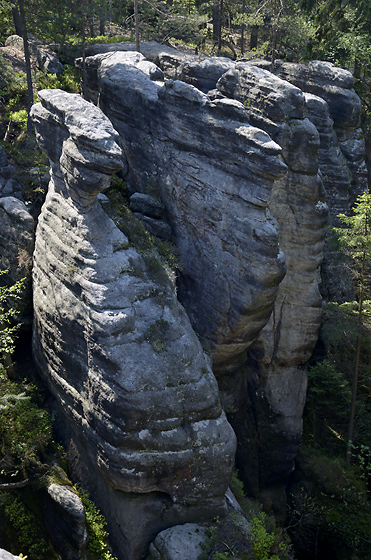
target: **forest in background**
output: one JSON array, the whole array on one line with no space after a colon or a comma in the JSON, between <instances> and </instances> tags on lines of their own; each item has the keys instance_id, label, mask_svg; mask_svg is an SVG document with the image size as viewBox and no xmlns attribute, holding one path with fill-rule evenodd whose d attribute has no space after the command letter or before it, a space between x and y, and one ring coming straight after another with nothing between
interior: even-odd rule
<instances>
[{"instance_id":1,"label":"forest in background","mask_svg":"<svg viewBox=\"0 0 371 560\"><path fill-rule=\"evenodd\" d=\"M290 490L289 506L285 529L291 538L298 559L368 560L371 556L371 309L369 285L371 253L370 200L364 207L366 228L360 237L365 243L365 271L362 284L362 308L360 304L359 289L355 289L354 301L327 303L320 342L311 362L307 403L304 415L304 439L298 456L296 472ZM139 40L154 40L192 52L241 59L265 58L304 63L312 59L326 60L351 71L355 79L355 88L362 101L362 125L367 147L371 136L371 1L307 0L298 3L291 0L246 1L222 0L207 2L192 0L174 0L166 2L138 0ZM73 58L82 55L84 44L135 39L135 4L119 0L19 0L15 2L0 0L0 44L4 44L9 35L26 30L47 44L65 65L65 73L57 77L32 69L33 101L37 101L37 90L50 87L59 87L68 91L81 91L80 80L73 66ZM46 475L45 458L52 453L63 456L63 451L52 442L46 417L35 405L43 405L43 393L25 384L23 371L16 371L16 380L8 380L8 362L4 359L0 387L0 431L2 446L0 453L0 484L28 479L33 484ZM47 189L43 180L48 164L36 147L32 133L26 134L27 82L25 72L14 73L8 63L0 57L0 138L4 139L11 120L14 125L6 140L0 142L24 184L26 201L39 206ZM347 461L347 446L356 357L358 361L356 402L354 410L351 459ZM17 332L4 328L0 333L0 352L8 355ZM10 295L5 291L0 303L0 322L13 330L5 303ZM275 550L272 543L265 556L255 555L256 560L287 557ZM33 555L28 549L29 560L42 558L40 551ZM20 517L20 508L14 514L8 504L9 516ZM25 493L23 508L31 501ZM19 549L27 555L27 544ZM28 172L37 167L36 175Z\"/></svg>"}]
</instances>

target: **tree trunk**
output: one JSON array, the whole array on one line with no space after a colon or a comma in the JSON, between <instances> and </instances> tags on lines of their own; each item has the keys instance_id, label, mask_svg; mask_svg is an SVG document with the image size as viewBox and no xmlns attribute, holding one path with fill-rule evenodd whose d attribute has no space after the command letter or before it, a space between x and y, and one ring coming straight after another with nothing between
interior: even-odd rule
<instances>
[{"instance_id":1,"label":"tree trunk","mask_svg":"<svg viewBox=\"0 0 371 560\"><path fill-rule=\"evenodd\" d=\"M135 29L135 39L136 51L140 53L140 47L139 28L139 21L138 4L138 0L134 0L134 9Z\"/></svg>"},{"instance_id":2,"label":"tree trunk","mask_svg":"<svg viewBox=\"0 0 371 560\"><path fill-rule=\"evenodd\" d=\"M221 50L222 44L222 25L223 11L224 7L223 4L223 0L220 0L219 22L218 33L218 52L222 51Z\"/></svg>"},{"instance_id":3,"label":"tree trunk","mask_svg":"<svg viewBox=\"0 0 371 560\"><path fill-rule=\"evenodd\" d=\"M257 48L258 42L258 26L253 25L251 29L250 42L250 50Z\"/></svg>"},{"instance_id":4,"label":"tree trunk","mask_svg":"<svg viewBox=\"0 0 371 560\"><path fill-rule=\"evenodd\" d=\"M273 70L275 59L276 46L277 34L277 0L274 0L274 11L273 16L272 37L272 58L271 56L272 72Z\"/></svg>"},{"instance_id":5,"label":"tree trunk","mask_svg":"<svg viewBox=\"0 0 371 560\"><path fill-rule=\"evenodd\" d=\"M218 43L219 34L220 22L220 9L219 0L214 0L213 5L212 11L213 33L213 42L214 44Z\"/></svg>"},{"instance_id":6,"label":"tree trunk","mask_svg":"<svg viewBox=\"0 0 371 560\"><path fill-rule=\"evenodd\" d=\"M18 36L22 36L22 28L20 16L18 8L16 6L12 8L12 13L14 25L16 33Z\"/></svg>"},{"instance_id":7,"label":"tree trunk","mask_svg":"<svg viewBox=\"0 0 371 560\"><path fill-rule=\"evenodd\" d=\"M244 51L244 39L245 25L243 22L241 25L241 35L240 44L241 54L243 57ZM245 14L246 4L246 0L243 0L242 7L242 11L243 17Z\"/></svg>"},{"instance_id":8,"label":"tree trunk","mask_svg":"<svg viewBox=\"0 0 371 560\"><path fill-rule=\"evenodd\" d=\"M86 61L86 33L85 20L85 16L86 15L82 14L82 62L83 78L82 91L82 95L84 99L87 99L87 82Z\"/></svg>"},{"instance_id":9,"label":"tree trunk","mask_svg":"<svg viewBox=\"0 0 371 560\"><path fill-rule=\"evenodd\" d=\"M27 100L28 98L27 109L28 118L27 121L27 134L32 130L32 125L30 117L30 111L33 104L33 92L31 70L31 64L29 46L27 38L26 22L25 18L24 5L24 0L18 0L19 13L22 31L23 44L24 48L25 63L26 67L27 87Z\"/></svg>"},{"instance_id":10,"label":"tree trunk","mask_svg":"<svg viewBox=\"0 0 371 560\"><path fill-rule=\"evenodd\" d=\"M358 323L357 341L356 350L356 357L353 381L352 392L352 396L350 416L348 436L347 442L346 459L346 463L349 465L351 461L352 448L352 444L354 429L354 425L356 401L358 384L359 370L360 359L361 339L362 322L363 306L363 279L361 282L359 302ZM364 264L362 270L362 278L364 278Z\"/></svg>"},{"instance_id":11,"label":"tree trunk","mask_svg":"<svg viewBox=\"0 0 371 560\"><path fill-rule=\"evenodd\" d=\"M101 16L99 22L99 34L102 36L106 35L105 34L105 30L106 18L105 16Z\"/></svg>"}]
</instances>

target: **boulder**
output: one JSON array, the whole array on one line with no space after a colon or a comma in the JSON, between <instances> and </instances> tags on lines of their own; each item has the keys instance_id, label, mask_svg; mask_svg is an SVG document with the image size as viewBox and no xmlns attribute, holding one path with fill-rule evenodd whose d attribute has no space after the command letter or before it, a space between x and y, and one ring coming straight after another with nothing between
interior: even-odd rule
<instances>
[{"instance_id":1,"label":"boulder","mask_svg":"<svg viewBox=\"0 0 371 560\"><path fill-rule=\"evenodd\" d=\"M184 310L177 300L173 282L154 253L146 255L140 254L104 211L96 195L109 186L111 174L123 167L121 150L117 144L118 136L107 117L97 108L77 95L55 90L38 92L41 102L33 106L32 115L38 142L51 161L51 179L47 196L37 226L33 273L34 287L34 325L33 348L36 364L59 405L59 425L69 449L71 473L91 492L107 519L110 534L118 560L139 560L158 530L225 511L225 496L234 462L235 436L220 405L217 384L206 356ZM156 275L152 266L154 258L158 263Z\"/></svg>"},{"instance_id":2,"label":"boulder","mask_svg":"<svg viewBox=\"0 0 371 560\"><path fill-rule=\"evenodd\" d=\"M198 560L205 548L208 538L207 529L197 524L188 523L173 527L159 533L150 547L151 560Z\"/></svg>"},{"instance_id":3,"label":"boulder","mask_svg":"<svg viewBox=\"0 0 371 560\"><path fill-rule=\"evenodd\" d=\"M62 484L53 482L47 486L43 493L42 508L44 523L52 540L55 549L60 553L63 560L85 560L88 541L85 510L81 500L69 485Z\"/></svg>"},{"instance_id":4,"label":"boulder","mask_svg":"<svg viewBox=\"0 0 371 560\"><path fill-rule=\"evenodd\" d=\"M42 48L42 43L29 33L28 38L29 47L31 56L36 59L37 66L39 70L57 75L63 73L64 67L57 58L46 50ZM23 52L24 49L23 38L17 35L12 35L6 39L5 46L12 46Z\"/></svg>"}]
</instances>

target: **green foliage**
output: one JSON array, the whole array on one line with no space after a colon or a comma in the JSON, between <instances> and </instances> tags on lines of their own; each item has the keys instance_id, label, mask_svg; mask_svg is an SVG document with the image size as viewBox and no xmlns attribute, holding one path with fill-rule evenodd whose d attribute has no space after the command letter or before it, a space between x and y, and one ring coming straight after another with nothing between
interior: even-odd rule
<instances>
[{"instance_id":1,"label":"green foliage","mask_svg":"<svg viewBox=\"0 0 371 560\"><path fill-rule=\"evenodd\" d=\"M78 69L74 67L69 65L65 65L63 73L57 76L58 75L42 72L38 72L36 77L38 90L47 89L61 89L68 92L73 93L81 93L80 80L80 73Z\"/></svg>"},{"instance_id":2,"label":"green foliage","mask_svg":"<svg viewBox=\"0 0 371 560\"><path fill-rule=\"evenodd\" d=\"M76 486L75 488L81 499L85 509L86 515L86 522L89 539L88 549L91 553L94 560L117 560L111 553L107 543L108 534L105 528L107 523L104 517L100 512L95 505L89 498L88 494Z\"/></svg>"},{"instance_id":3,"label":"green foliage","mask_svg":"<svg viewBox=\"0 0 371 560\"><path fill-rule=\"evenodd\" d=\"M253 537L253 548L255 560L279 560L280 557L276 554L272 554L272 550L275 544L275 535L268 532L266 527L267 523L267 515L263 512L259 512L251 521ZM278 545L282 552L286 552L286 544L282 542Z\"/></svg>"},{"instance_id":4,"label":"green foliage","mask_svg":"<svg viewBox=\"0 0 371 560\"><path fill-rule=\"evenodd\" d=\"M159 319L149 327L145 335L145 339L150 343L155 352L161 352L165 349L167 344L168 336L170 325L167 320Z\"/></svg>"},{"instance_id":5,"label":"green foliage","mask_svg":"<svg viewBox=\"0 0 371 560\"><path fill-rule=\"evenodd\" d=\"M112 186L105 192L114 208L114 213L110 212L108 208L107 211L118 226L128 238L130 243L143 255L149 275L159 280L167 277L166 266L175 271L181 268L178 249L175 245L168 241L161 240L149 232L145 227L141 221L136 218L128 207L128 203L126 189L126 184L117 177L114 177Z\"/></svg>"},{"instance_id":6,"label":"green foliage","mask_svg":"<svg viewBox=\"0 0 371 560\"><path fill-rule=\"evenodd\" d=\"M328 451L340 448L344 449L344 439L343 435L347 428L351 395L349 384L343 373L339 373L333 364L325 360L310 368L308 374L308 388L306 404L304 415L304 428L307 439L307 441L311 440L318 445L323 445L327 447Z\"/></svg>"},{"instance_id":7,"label":"green foliage","mask_svg":"<svg viewBox=\"0 0 371 560\"><path fill-rule=\"evenodd\" d=\"M364 277L366 272L365 267L371 265L371 194L367 193L359 195L352 209L352 216L347 216L339 213L338 218L342 221L343 227L335 227L331 228L332 233L336 236L340 249L353 260L352 270L356 280L357 286L361 283L365 286L368 282L368 277Z\"/></svg>"},{"instance_id":8,"label":"green foliage","mask_svg":"<svg viewBox=\"0 0 371 560\"><path fill-rule=\"evenodd\" d=\"M48 413L37 406L32 400L35 391L33 387L23 383L17 383L8 379L3 375L0 379L0 436L1 440L0 461L0 474L7 477L20 475L27 478L27 469L30 463L36 460L38 456L44 452L52 438L52 427Z\"/></svg>"},{"instance_id":9,"label":"green foliage","mask_svg":"<svg viewBox=\"0 0 371 560\"><path fill-rule=\"evenodd\" d=\"M5 353L6 354L13 354L15 347L16 337L20 327L20 325L14 324L14 319L19 312L19 304L22 298L22 293L26 279L25 278L18 281L11 286L0 286L0 363ZM0 271L0 278L7 273L7 270L3 271Z\"/></svg>"},{"instance_id":10,"label":"green foliage","mask_svg":"<svg viewBox=\"0 0 371 560\"><path fill-rule=\"evenodd\" d=\"M6 521L11 527L12 540L16 555L26 556L30 560L51 560L55 558L53 550L44 537L37 516L30 510L13 494L7 494L3 504Z\"/></svg>"},{"instance_id":11,"label":"green foliage","mask_svg":"<svg viewBox=\"0 0 371 560\"><path fill-rule=\"evenodd\" d=\"M317 548L325 547L329 556L335 560L358 559L368 558L371 553L371 542L369 528L371 521L371 505L367 499L367 486L361 475L359 468L355 466L347 466L344 459L332 458L315 448L303 445L297 459L299 469L305 473L305 483L296 489L291 504L288 529L299 556L302 551L314 554Z\"/></svg>"}]
</instances>

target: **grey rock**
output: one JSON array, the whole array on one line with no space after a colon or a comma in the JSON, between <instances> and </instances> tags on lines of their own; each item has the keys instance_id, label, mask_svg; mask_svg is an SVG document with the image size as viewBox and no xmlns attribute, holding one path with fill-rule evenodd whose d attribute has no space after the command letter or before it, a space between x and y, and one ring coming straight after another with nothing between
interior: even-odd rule
<instances>
[{"instance_id":1,"label":"grey rock","mask_svg":"<svg viewBox=\"0 0 371 560\"><path fill-rule=\"evenodd\" d=\"M22 560L19 556L15 556L9 552L3 549L0 549L0 560Z\"/></svg>"},{"instance_id":2,"label":"grey rock","mask_svg":"<svg viewBox=\"0 0 371 560\"><path fill-rule=\"evenodd\" d=\"M162 202L158 199L150 195L143 193L134 193L130 198L130 207L133 212L139 212L153 218L161 218L165 212L165 208Z\"/></svg>"},{"instance_id":3,"label":"grey rock","mask_svg":"<svg viewBox=\"0 0 371 560\"><path fill-rule=\"evenodd\" d=\"M1 192L0 196L7 196L5 197L13 196L21 200L23 200L23 190L22 186L16 179L12 178L8 179L1 190Z\"/></svg>"},{"instance_id":4,"label":"grey rock","mask_svg":"<svg viewBox=\"0 0 371 560\"><path fill-rule=\"evenodd\" d=\"M48 194L38 222L34 258L34 354L37 365L59 404L65 429L65 438L70 448L71 468L87 487L94 490L94 496L108 520L108 528L120 560L137 560L145 551L154 533L176 523L195 520L201 515L212 516L225 510L225 495L234 461L235 437L221 408L216 382L207 359L183 309L177 300L173 282L159 263L157 275L153 274L150 264L157 255L141 256L103 210L96 196L108 186L111 174L122 166L121 151L116 143L117 133L102 112L79 96L55 90L39 91L40 103L33 106L32 115L39 143L50 158L52 171ZM145 73L138 71L149 83L155 85Z\"/></svg>"},{"instance_id":5,"label":"grey rock","mask_svg":"<svg viewBox=\"0 0 371 560\"><path fill-rule=\"evenodd\" d=\"M175 526L159 533L150 547L150 552L152 560L197 560L204 550L208 537L206 528L197 524L187 523L187 524Z\"/></svg>"},{"instance_id":6,"label":"grey rock","mask_svg":"<svg viewBox=\"0 0 371 560\"><path fill-rule=\"evenodd\" d=\"M223 399L231 414L236 415L234 426L241 445L237 461L252 494L258 497L262 488L284 486L294 466L294 459L302 431L302 418L306 389L306 364L316 343L321 320L322 299L319 291L320 275L328 207L321 203L324 193L321 177L318 173L318 152L320 145L319 133L311 121L306 117L307 111L305 95L299 88L263 69L241 62L220 78L216 87L222 94L236 99L245 105L251 123L266 130L282 148L282 157L288 168L287 176L276 181L269 204L269 211L278 224L280 245L286 257L287 273L280 285L273 311L267 324L249 350L246 370L247 380L245 402L251 402L251 408L243 415L241 410L242 386L235 378L220 377L219 382ZM251 443L251 431L256 430L262 447L259 454ZM243 376L242 371L235 375Z\"/></svg>"},{"instance_id":7,"label":"grey rock","mask_svg":"<svg viewBox=\"0 0 371 560\"><path fill-rule=\"evenodd\" d=\"M368 176L365 160L365 148L363 134L359 127L361 103L353 88L354 82L353 77L349 71L339 68L328 62L313 61L307 65L284 63L278 60L274 70L276 74L301 88L307 95L308 116L320 131L319 167L322 174L329 210L329 224L337 226L341 225L337 216L341 213L348 214L358 195L368 189ZM322 292L325 298L343 302L354 298L354 289L352 279L345 269L342 257L326 244L324 260Z\"/></svg>"},{"instance_id":8,"label":"grey rock","mask_svg":"<svg viewBox=\"0 0 371 560\"><path fill-rule=\"evenodd\" d=\"M5 152L3 148L1 146L0 148L0 169L7 166L8 164L8 160Z\"/></svg>"},{"instance_id":9,"label":"grey rock","mask_svg":"<svg viewBox=\"0 0 371 560\"><path fill-rule=\"evenodd\" d=\"M186 53L170 47L147 41L140 44L140 49L145 58L155 64L169 78L180 80L195 86L202 91L206 92L214 88L221 75L234 66L234 62L228 58L218 57L213 58ZM135 44L128 42L102 45L91 45L87 47L87 56L92 56L112 52L126 52L135 51Z\"/></svg>"},{"instance_id":10,"label":"grey rock","mask_svg":"<svg viewBox=\"0 0 371 560\"><path fill-rule=\"evenodd\" d=\"M278 247L276 227L267 219L266 210L274 180L286 173L286 166L279 160L280 148L267 134L247 123L248 116L240 102L210 99L194 86L178 81L169 80L162 85L153 82L132 64L132 58L118 51L107 58L102 55L87 58L89 92L97 86L100 107L109 116L120 135L128 163L127 181L130 191L145 193L149 186L162 201L182 259L183 271L179 286L179 295L193 324L209 346L214 349L214 371L228 367L233 368L267 321L285 270L283 256ZM251 258L257 259L255 268L251 267Z\"/></svg>"},{"instance_id":11,"label":"grey rock","mask_svg":"<svg viewBox=\"0 0 371 560\"><path fill-rule=\"evenodd\" d=\"M38 68L42 71L54 74L60 74L64 71L64 67L55 56L43 49L41 42L31 35L28 35L28 40L30 53L36 60ZM12 35L6 39L5 46L11 46L23 52L24 48L23 39L17 35Z\"/></svg>"},{"instance_id":12,"label":"grey rock","mask_svg":"<svg viewBox=\"0 0 371 560\"><path fill-rule=\"evenodd\" d=\"M142 221L146 228L149 232L163 240L171 240L172 236L172 232L171 228L168 223L161 219L157 219L135 212L135 216L141 221Z\"/></svg>"},{"instance_id":13,"label":"grey rock","mask_svg":"<svg viewBox=\"0 0 371 560\"><path fill-rule=\"evenodd\" d=\"M55 548L65 560L82 560L86 558L86 552L88 541L88 535L86 525L86 517L85 510L80 498L72 491L71 487L61 484L53 483L47 486L45 494L43 498L43 511L44 521L53 542Z\"/></svg>"},{"instance_id":14,"label":"grey rock","mask_svg":"<svg viewBox=\"0 0 371 560\"><path fill-rule=\"evenodd\" d=\"M20 305L21 314L17 316L19 321L26 327L30 328L32 317L31 267L32 265L32 257L34 246L34 221L23 201L13 197L4 197L0 199L0 221L1 225L0 236L0 270L7 270L7 273L1 277L1 281L10 286L22 278L26 277L25 288L22 294L22 298Z\"/></svg>"}]
</instances>

